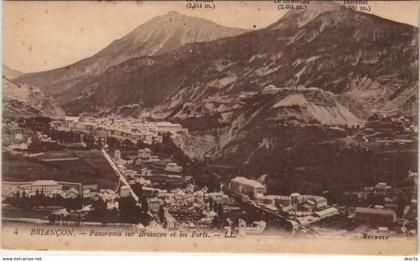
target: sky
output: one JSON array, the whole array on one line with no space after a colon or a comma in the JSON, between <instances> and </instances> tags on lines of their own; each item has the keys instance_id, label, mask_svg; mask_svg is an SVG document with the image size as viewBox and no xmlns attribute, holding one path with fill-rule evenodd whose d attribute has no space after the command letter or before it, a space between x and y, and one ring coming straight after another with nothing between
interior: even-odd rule
<instances>
[{"instance_id":1,"label":"sky","mask_svg":"<svg viewBox=\"0 0 420 261\"><path fill-rule=\"evenodd\" d=\"M186 1L154 2L127 2L103 2L93 1L89 2L49 1L9 2L2 1L3 7L2 33L3 63L12 68L24 72L32 72L48 70L68 65L95 54L113 41L120 38L145 22L158 15L163 15L173 10L183 14L207 19L226 26L244 28L263 28L275 22L285 14L285 10L278 10L277 5L272 1L257 2L245 1L237 2L215 1L216 9L186 9ZM418 26L418 1L391 1L386 2L370 1L371 13L393 20L413 25Z\"/></svg>"}]
</instances>

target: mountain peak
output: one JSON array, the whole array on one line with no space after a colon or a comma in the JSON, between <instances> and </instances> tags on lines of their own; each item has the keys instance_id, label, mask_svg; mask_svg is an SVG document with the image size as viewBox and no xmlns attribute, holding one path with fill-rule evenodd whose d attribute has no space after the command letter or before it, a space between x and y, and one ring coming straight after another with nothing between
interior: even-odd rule
<instances>
[{"instance_id":1,"label":"mountain peak","mask_svg":"<svg viewBox=\"0 0 420 261\"><path fill-rule=\"evenodd\" d=\"M273 24L267 28L273 30L284 28L283 27L291 28L289 27L295 27L299 28L305 25L323 13L331 11L340 11L342 6L343 5L334 1L317 1L315 2L311 2L307 6L307 10L289 10L280 20Z\"/></svg>"},{"instance_id":2,"label":"mountain peak","mask_svg":"<svg viewBox=\"0 0 420 261\"><path fill-rule=\"evenodd\" d=\"M167 13L153 18L137 27L132 31L121 38L116 40L93 56L68 66L50 71L24 75L19 78L24 82L30 82L44 90L49 94L62 92L73 87L84 78L99 74L114 66L131 59L144 56L148 56L161 55L173 51L186 44L192 43L213 41L225 37L232 37L246 32L249 30L223 26L202 18L181 14L175 11L171 11Z\"/></svg>"},{"instance_id":3,"label":"mountain peak","mask_svg":"<svg viewBox=\"0 0 420 261\"><path fill-rule=\"evenodd\" d=\"M138 26L137 28L142 28L146 25L157 24L157 26L169 26L172 22L172 25L182 25L182 24L187 22L196 23L203 23L208 24L213 23L212 21L193 16L186 15L178 12L176 11L170 11L165 14L160 15L153 18L144 24Z\"/></svg>"}]
</instances>

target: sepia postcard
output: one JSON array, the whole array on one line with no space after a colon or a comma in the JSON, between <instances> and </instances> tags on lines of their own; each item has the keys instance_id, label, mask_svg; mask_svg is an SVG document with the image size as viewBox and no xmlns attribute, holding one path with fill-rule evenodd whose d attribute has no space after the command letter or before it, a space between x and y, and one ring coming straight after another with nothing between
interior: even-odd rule
<instances>
[{"instance_id":1,"label":"sepia postcard","mask_svg":"<svg viewBox=\"0 0 420 261\"><path fill-rule=\"evenodd\" d=\"M130 251L139 252L201 252L381 255L417 255L418 121L419 55L418 1L381 1L359 0L327 1L295 0L245 1L186 0L179 1L4 1L2 26L2 137L1 206L1 247L10 250Z\"/></svg>"}]
</instances>

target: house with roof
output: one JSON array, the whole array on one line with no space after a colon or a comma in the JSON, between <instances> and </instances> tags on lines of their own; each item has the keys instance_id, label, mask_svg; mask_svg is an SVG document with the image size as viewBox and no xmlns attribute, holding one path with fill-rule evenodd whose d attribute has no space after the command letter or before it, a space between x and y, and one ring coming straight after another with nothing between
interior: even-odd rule
<instances>
[{"instance_id":1,"label":"house with roof","mask_svg":"<svg viewBox=\"0 0 420 261\"><path fill-rule=\"evenodd\" d=\"M123 197L129 197L131 192L131 190L130 186L126 185L125 185L121 187L120 190L120 196Z\"/></svg>"},{"instance_id":2,"label":"house with roof","mask_svg":"<svg viewBox=\"0 0 420 261\"><path fill-rule=\"evenodd\" d=\"M231 190L237 193L247 195L251 195L255 197L259 194L264 194L266 191L266 186L255 180L246 178L244 177L234 177L236 178L232 179L229 185Z\"/></svg>"},{"instance_id":3,"label":"house with roof","mask_svg":"<svg viewBox=\"0 0 420 261\"><path fill-rule=\"evenodd\" d=\"M80 197L78 196L80 195L78 190L73 187L69 188L68 190L64 191L64 198L73 199Z\"/></svg>"},{"instance_id":4,"label":"house with roof","mask_svg":"<svg viewBox=\"0 0 420 261\"><path fill-rule=\"evenodd\" d=\"M147 198L148 205L149 209L152 213L157 213L159 211L160 205L164 202L160 202L162 201L156 197L152 197L154 198Z\"/></svg>"},{"instance_id":5,"label":"house with roof","mask_svg":"<svg viewBox=\"0 0 420 261\"><path fill-rule=\"evenodd\" d=\"M327 207L327 200L326 198L322 196L310 195L305 195L304 197L303 195L304 201L303 207L309 210L314 211L322 209Z\"/></svg>"},{"instance_id":6,"label":"house with roof","mask_svg":"<svg viewBox=\"0 0 420 261\"><path fill-rule=\"evenodd\" d=\"M38 191L38 193L43 192L44 195L47 196L51 196L51 195L53 191L61 189L62 187L59 183L53 180L36 180L38 181L34 181L31 185L31 193L35 193L34 194Z\"/></svg>"},{"instance_id":7,"label":"house with roof","mask_svg":"<svg viewBox=\"0 0 420 261\"><path fill-rule=\"evenodd\" d=\"M93 192L89 189L84 189L82 192L82 197L85 198L90 198L93 194Z\"/></svg>"},{"instance_id":8,"label":"house with roof","mask_svg":"<svg viewBox=\"0 0 420 261\"><path fill-rule=\"evenodd\" d=\"M173 162L168 162L165 167L165 171L173 173L177 173L177 174L181 173L183 169L182 166L177 165L177 163Z\"/></svg>"},{"instance_id":9,"label":"house with roof","mask_svg":"<svg viewBox=\"0 0 420 261\"><path fill-rule=\"evenodd\" d=\"M394 223L396 220L396 212L392 210L381 209L373 208L357 207L355 211L356 215L356 218L369 224L376 225L388 225Z\"/></svg>"},{"instance_id":10,"label":"house with roof","mask_svg":"<svg viewBox=\"0 0 420 261\"><path fill-rule=\"evenodd\" d=\"M334 208L335 207L331 207L318 211L316 211L313 213L321 219L325 218L339 214L339 213L338 209Z\"/></svg>"}]
</instances>

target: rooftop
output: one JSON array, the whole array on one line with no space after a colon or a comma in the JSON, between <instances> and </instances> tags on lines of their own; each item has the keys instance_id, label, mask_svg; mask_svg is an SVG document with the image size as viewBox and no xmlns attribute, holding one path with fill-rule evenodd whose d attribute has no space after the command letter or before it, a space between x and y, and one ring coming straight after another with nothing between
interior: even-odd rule
<instances>
[{"instance_id":1,"label":"rooftop","mask_svg":"<svg viewBox=\"0 0 420 261\"><path fill-rule=\"evenodd\" d=\"M355 211L357 213L368 213L387 214L394 215L396 211L383 209L369 208L361 207L357 207Z\"/></svg>"},{"instance_id":2,"label":"rooftop","mask_svg":"<svg viewBox=\"0 0 420 261\"><path fill-rule=\"evenodd\" d=\"M265 186L258 182L258 181L250 179L248 179L244 177L236 177L230 182L235 182L240 183L242 184L251 186L255 188L265 188Z\"/></svg>"},{"instance_id":3,"label":"rooftop","mask_svg":"<svg viewBox=\"0 0 420 261\"><path fill-rule=\"evenodd\" d=\"M58 185L59 184L55 181L53 180L39 180L35 181L31 184L34 186L43 186L50 185L50 186L54 185Z\"/></svg>"},{"instance_id":4,"label":"rooftop","mask_svg":"<svg viewBox=\"0 0 420 261\"><path fill-rule=\"evenodd\" d=\"M321 217L324 216L329 215L334 213L338 213L338 209L334 208L335 207L331 207L320 211L315 212L315 214Z\"/></svg>"}]
</instances>

